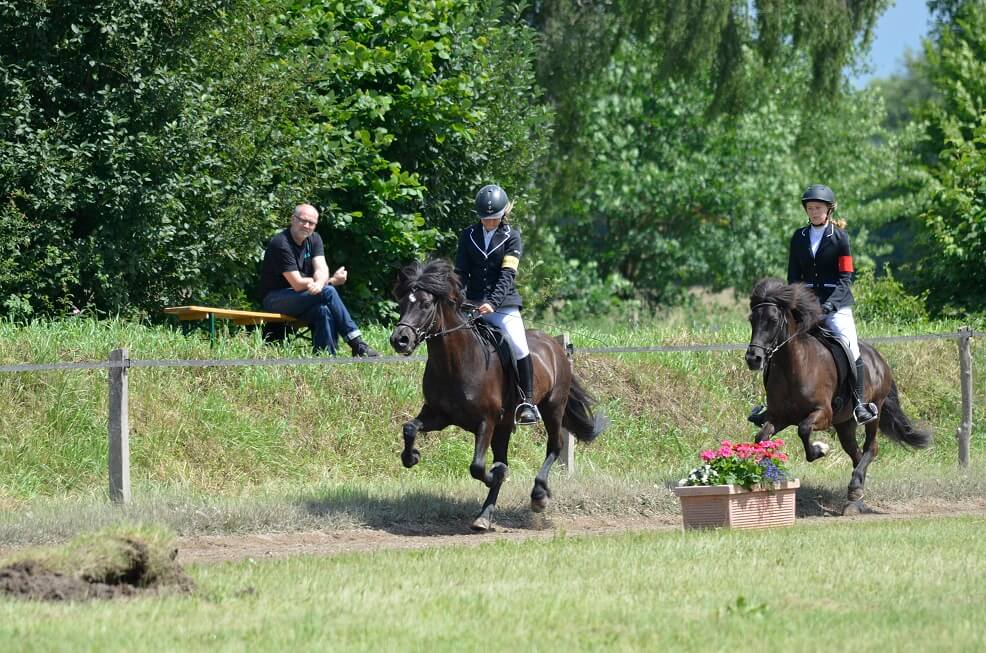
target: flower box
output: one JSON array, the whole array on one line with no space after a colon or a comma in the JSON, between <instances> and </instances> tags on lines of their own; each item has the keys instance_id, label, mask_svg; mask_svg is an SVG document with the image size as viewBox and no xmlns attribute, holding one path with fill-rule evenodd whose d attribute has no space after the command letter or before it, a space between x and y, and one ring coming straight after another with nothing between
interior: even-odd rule
<instances>
[{"instance_id":1,"label":"flower box","mask_svg":"<svg viewBox=\"0 0 986 653\"><path fill-rule=\"evenodd\" d=\"M748 490L738 485L711 485L677 486L672 490L680 498L684 529L725 527L751 529L793 525L795 520L795 508L796 490L800 485L799 480L795 479Z\"/></svg>"}]
</instances>

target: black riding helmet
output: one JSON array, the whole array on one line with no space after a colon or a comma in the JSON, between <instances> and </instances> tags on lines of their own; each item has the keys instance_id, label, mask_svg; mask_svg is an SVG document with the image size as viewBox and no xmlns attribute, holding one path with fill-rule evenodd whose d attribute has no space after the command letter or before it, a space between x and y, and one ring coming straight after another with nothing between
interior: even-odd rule
<instances>
[{"instance_id":1,"label":"black riding helmet","mask_svg":"<svg viewBox=\"0 0 986 653\"><path fill-rule=\"evenodd\" d=\"M803 193L801 201L803 208L808 201L817 201L825 203L832 207L836 204L836 198L834 192L827 186L820 184L816 184L808 187Z\"/></svg>"},{"instance_id":2,"label":"black riding helmet","mask_svg":"<svg viewBox=\"0 0 986 653\"><path fill-rule=\"evenodd\" d=\"M477 214L481 219L495 216L505 209L508 205L509 199L505 191L499 185L491 184L481 188L476 197L475 205Z\"/></svg>"}]
</instances>

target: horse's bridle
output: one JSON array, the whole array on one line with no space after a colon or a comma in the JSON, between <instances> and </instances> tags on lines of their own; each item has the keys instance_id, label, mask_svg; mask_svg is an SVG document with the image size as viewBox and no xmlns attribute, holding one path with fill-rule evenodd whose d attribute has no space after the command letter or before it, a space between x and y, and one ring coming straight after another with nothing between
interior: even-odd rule
<instances>
[{"instance_id":1,"label":"horse's bridle","mask_svg":"<svg viewBox=\"0 0 986 653\"><path fill-rule=\"evenodd\" d=\"M475 311L471 311L465 322L448 329L444 329L439 323L440 314L437 301L433 308L433 314L431 322L426 328L419 328L403 321L399 321L395 328L403 326L411 330L415 335L416 341L415 348L422 343L430 339L440 337L459 330L467 328L472 328L477 317ZM413 294L419 289L413 287L408 296L412 302L417 301ZM439 325L438 330L434 331L436 325Z\"/></svg>"},{"instance_id":2,"label":"horse's bridle","mask_svg":"<svg viewBox=\"0 0 986 653\"><path fill-rule=\"evenodd\" d=\"M773 355L775 354L789 342L797 336L801 334L803 330L799 328L781 343L771 347L750 343L749 347L758 348L764 351L765 360L764 365L764 369L768 366ZM757 304L751 308L751 312L765 306L772 306L776 308L780 311L783 322L780 331L781 333L786 332L788 324L786 311L779 305L774 302L768 301L764 301ZM780 338L778 336L775 341Z\"/></svg>"}]
</instances>

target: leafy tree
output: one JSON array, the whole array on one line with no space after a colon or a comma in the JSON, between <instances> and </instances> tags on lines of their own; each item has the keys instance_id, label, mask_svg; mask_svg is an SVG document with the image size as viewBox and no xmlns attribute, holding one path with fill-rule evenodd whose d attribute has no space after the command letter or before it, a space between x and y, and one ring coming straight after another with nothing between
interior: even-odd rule
<instances>
[{"instance_id":1,"label":"leafy tree","mask_svg":"<svg viewBox=\"0 0 986 653\"><path fill-rule=\"evenodd\" d=\"M537 271L542 291L569 269L595 268L597 282L610 291L658 302L676 301L685 285L746 287L762 274L782 272L790 230L804 219L797 199L806 184L820 180L837 187L859 251L867 251L867 231L888 221L913 194L913 175L900 162L915 134L892 135L880 125L885 109L874 94L851 91L842 72L867 45L875 18L887 5L886 1L800 3L785 1L698 3L673 0L611 1L570 3L547 0L532 5L532 22L545 35L538 75L557 114L552 155L542 168L543 212L539 231L552 230L552 238L538 233L545 264ZM588 294L599 295L599 289L583 286Z\"/></svg>"},{"instance_id":2,"label":"leafy tree","mask_svg":"<svg viewBox=\"0 0 986 653\"><path fill-rule=\"evenodd\" d=\"M928 108L930 146L938 151L937 163L931 169L935 182L929 189L930 205L924 214L926 255L917 267L916 276L930 292L929 301L937 311L947 307L981 309L986 301L986 266L982 254L986 249L986 113L986 7L979 1L945 3L934 41L927 45L926 54L932 82L940 99Z\"/></svg>"},{"instance_id":3,"label":"leafy tree","mask_svg":"<svg viewBox=\"0 0 986 653\"><path fill-rule=\"evenodd\" d=\"M581 129L567 135L573 155L564 158L549 198L557 201L549 215L559 250L566 253L552 264L580 268L593 265L601 281L615 274L631 283L632 292L652 302L676 302L686 286L748 288L758 276L784 273L788 241L794 228L805 221L798 198L807 184L821 181L837 189L842 215L848 218L859 262L872 265L872 259L884 252L868 242L868 232L892 220L911 202L919 182L905 163L915 132L891 133L882 126L885 108L878 94L845 89L834 99L818 91L808 106L803 101L805 88L811 88L812 70L793 50L776 54L789 62L760 84L748 108L739 114L708 114L716 92L711 74L686 81L666 80L660 62L650 58L658 43L639 43L632 33L614 52L585 95L578 96ZM627 294L627 287L606 280L607 288ZM646 38L659 42L664 36L658 30ZM598 290L586 284L585 293L599 295ZM551 265L539 272L550 278Z\"/></svg>"},{"instance_id":4,"label":"leafy tree","mask_svg":"<svg viewBox=\"0 0 986 653\"><path fill-rule=\"evenodd\" d=\"M478 8L462 0L413 1L150 0L79 3L57 0L45 3L0 1L0 60L6 73L0 81L0 233L3 244L0 285L10 311L55 314L75 306L100 311L157 313L163 305L191 301L248 304L264 242L285 223L294 203L308 200L323 210L320 226L331 262L352 269L346 298L365 315L385 316L394 266L432 250L469 216L463 212L480 180L495 177L523 191L533 189L533 161L538 160L551 117L538 100L532 60L535 34L497 1Z\"/></svg>"}]
</instances>

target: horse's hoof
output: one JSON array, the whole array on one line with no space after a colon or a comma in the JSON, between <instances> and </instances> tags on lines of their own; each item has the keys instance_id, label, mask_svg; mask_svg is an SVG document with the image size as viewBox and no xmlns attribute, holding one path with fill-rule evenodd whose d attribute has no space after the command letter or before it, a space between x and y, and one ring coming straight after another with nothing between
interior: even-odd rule
<instances>
[{"instance_id":1,"label":"horse's hoof","mask_svg":"<svg viewBox=\"0 0 986 653\"><path fill-rule=\"evenodd\" d=\"M405 449L401 455L402 464L407 468L410 468L416 465L420 460L420 455L419 450L413 449L409 452Z\"/></svg>"},{"instance_id":2,"label":"horse's hoof","mask_svg":"<svg viewBox=\"0 0 986 653\"><path fill-rule=\"evenodd\" d=\"M813 448L818 452L818 457L822 457L826 455L830 450L830 446L826 443L821 441L817 441L812 443Z\"/></svg>"},{"instance_id":3,"label":"horse's hoof","mask_svg":"<svg viewBox=\"0 0 986 653\"><path fill-rule=\"evenodd\" d=\"M848 493L847 498L849 502L859 502L863 497L864 492L862 488L856 488L854 489L849 489Z\"/></svg>"},{"instance_id":4,"label":"horse's hoof","mask_svg":"<svg viewBox=\"0 0 986 653\"><path fill-rule=\"evenodd\" d=\"M864 504L862 500L852 500L847 503L843 509L842 516L854 516L869 512L868 507Z\"/></svg>"},{"instance_id":5,"label":"horse's hoof","mask_svg":"<svg viewBox=\"0 0 986 653\"><path fill-rule=\"evenodd\" d=\"M489 518L480 516L476 518L471 525L471 530L478 532L489 532L495 530L492 522Z\"/></svg>"},{"instance_id":6,"label":"horse's hoof","mask_svg":"<svg viewBox=\"0 0 986 653\"><path fill-rule=\"evenodd\" d=\"M531 512L538 513L544 512L548 505L548 495L543 492L538 493L536 490L532 495L531 500Z\"/></svg>"}]
</instances>

